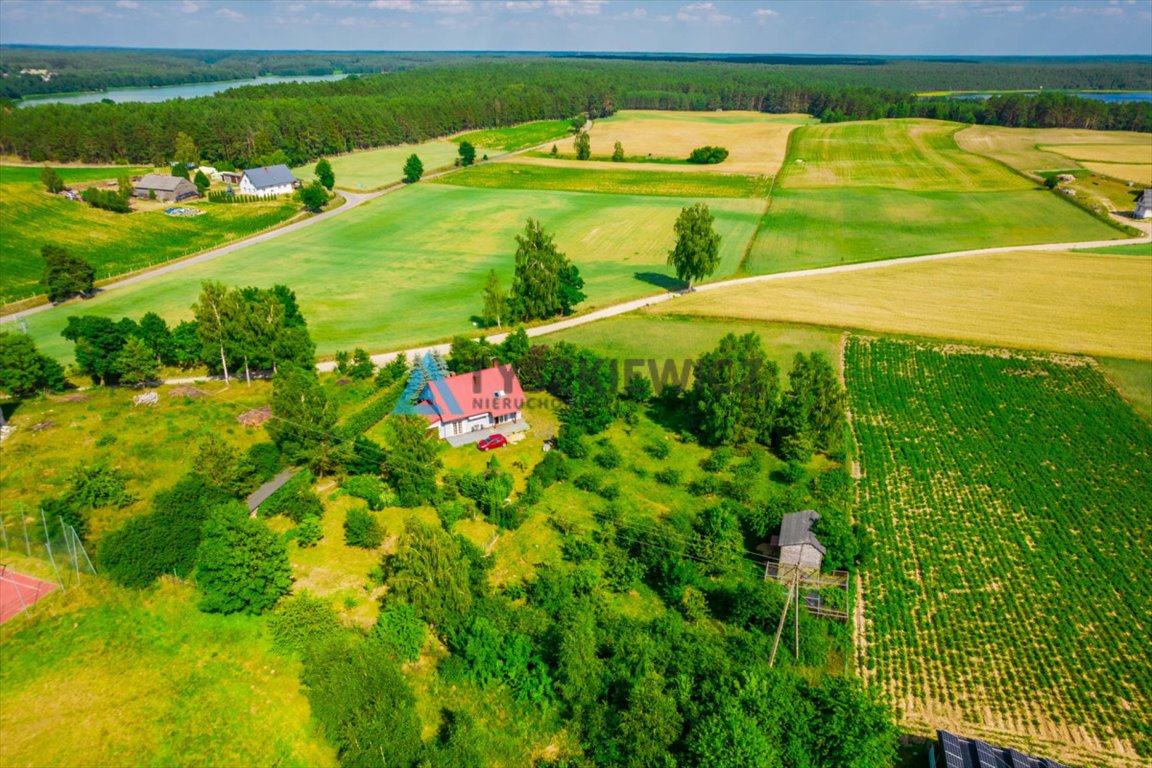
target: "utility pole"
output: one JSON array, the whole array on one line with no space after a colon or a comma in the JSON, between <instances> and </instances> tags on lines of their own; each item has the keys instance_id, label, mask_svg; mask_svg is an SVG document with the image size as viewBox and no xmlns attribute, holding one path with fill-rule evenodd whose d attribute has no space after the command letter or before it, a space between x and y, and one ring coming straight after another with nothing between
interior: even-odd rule
<instances>
[{"instance_id":1,"label":"utility pole","mask_svg":"<svg viewBox=\"0 0 1152 768\"><path fill-rule=\"evenodd\" d=\"M770 667L774 666L777 651L783 628L790 605L792 601L792 591L795 587L795 582L790 590L786 598L774 640L772 651L770 657Z\"/></svg>"}]
</instances>

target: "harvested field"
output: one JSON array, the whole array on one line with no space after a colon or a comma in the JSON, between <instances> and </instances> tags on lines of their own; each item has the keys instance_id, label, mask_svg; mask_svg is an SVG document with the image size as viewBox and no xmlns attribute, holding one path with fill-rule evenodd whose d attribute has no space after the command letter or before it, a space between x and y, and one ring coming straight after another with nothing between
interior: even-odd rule
<instances>
[{"instance_id":1,"label":"harvested field","mask_svg":"<svg viewBox=\"0 0 1152 768\"><path fill-rule=\"evenodd\" d=\"M809 323L944 338L1018 347L1152 360L1152 266L1145 259L1097 254L1020 252L922 262L848 273L801 277L701 292L656 306L650 312Z\"/></svg>"},{"instance_id":2,"label":"harvested field","mask_svg":"<svg viewBox=\"0 0 1152 768\"><path fill-rule=\"evenodd\" d=\"M1058 154L1053 150L1053 146L1090 145L1148 146L1149 134L1123 131L1096 131L1080 129L1030 129L978 125L965 128L956 134L956 142L964 150L995 159L1017 170L1024 172L1072 169L1078 166L1066 155Z\"/></svg>"},{"instance_id":3,"label":"harvested field","mask_svg":"<svg viewBox=\"0 0 1152 768\"><path fill-rule=\"evenodd\" d=\"M924 736L941 727L1076 764L1122 768L1152 765L1146 713L1152 709L1152 665L1146 652L1152 592L1144 575L1152 564L1152 527L1146 501L1152 494L1152 426L1129 409L1091 360L850 336L846 358L848 392L863 473L857 517L871 531L875 554L864 573L865 633L857 653L864 677L900 710L903 728Z\"/></svg>"},{"instance_id":4,"label":"harvested field","mask_svg":"<svg viewBox=\"0 0 1152 768\"><path fill-rule=\"evenodd\" d=\"M1152 185L1152 164L1134 164L1112 163L1082 162L1080 164L1085 168L1099 174L1135 183L1146 187Z\"/></svg>"},{"instance_id":5,"label":"harvested field","mask_svg":"<svg viewBox=\"0 0 1152 768\"><path fill-rule=\"evenodd\" d=\"M789 135L796 127L812 122L810 116L795 114L772 115L756 112L676 112L623 110L610 117L596 121L590 133L592 154L607 159L612 153L615 142L621 142L626 155L642 155L686 159L694 148L709 145L726 147L731 154L725 161L715 166L704 166L707 170L724 173L775 175L785 155ZM570 141L564 151L572 151Z\"/></svg>"},{"instance_id":6,"label":"harvested field","mask_svg":"<svg viewBox=\"0 0 1152 768\"><path fill-rule=\"evenodd\" d=\"M1131 144L1084 144L1040 145L1041 149L1063 155L1079 161L1126 164L1152 164L1152 136L1148 136L1144 141Z\"/></svg>"}]
</instances>

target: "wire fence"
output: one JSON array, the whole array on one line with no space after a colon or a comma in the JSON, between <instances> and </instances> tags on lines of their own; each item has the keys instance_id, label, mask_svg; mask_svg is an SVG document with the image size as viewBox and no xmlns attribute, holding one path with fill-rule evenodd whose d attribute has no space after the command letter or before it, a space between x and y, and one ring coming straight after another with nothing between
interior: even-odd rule
<instances>
[{"instance_id":1,"label":"wire fence","mask_svg":"<svg viewBox=\"0 0 1152 768\"><path fill-rule=\"evenodd\" d=\"M5 552L10 552L43 561L50 566L54 581L63 592L80 587L85 576L96 575L96 569L82 539L74 527L60 517L51 517L41 508L34 512L19 508L0 515L0 544Z\"/></svg>"}]
</instances>

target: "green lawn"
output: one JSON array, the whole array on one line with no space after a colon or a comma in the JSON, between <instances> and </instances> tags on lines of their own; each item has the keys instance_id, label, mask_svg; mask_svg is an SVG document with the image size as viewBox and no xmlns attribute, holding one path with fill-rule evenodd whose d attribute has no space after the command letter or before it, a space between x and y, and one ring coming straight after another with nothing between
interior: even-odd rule
<instances>
[{"instance_id":1,"label":"green lawn","mask_svg":"<svg viewBox=\"0 0 1152 768\"><path fill-rule=\"evenodd\" d=\"M45 192L39 181L39 168L0 166L0 304L39 294L43 263L38 251L47 242L66 247L72 254L88 260L96 269L98 280L211 248L273 226L297 213L299 206L281 200L241 205L214 204L198 201L181 204L203 209L207 213L191 219L164 215L161 205L143 200L134 204L143 209L127 215L104 211ZM123 173L143 174L147 169L114 167L106 168L65 168L58 171L67 184L114 178Z\"/></svg>"},{"instance_id":2,"label":"green lawn","mask_svg":"<svg viewBox=\"0 0 1152 768\"><path fill-rule=\"evenodd\" d=\"M787 159L777 180L770 208L743 268L754 274L986 247L1121 238L1122 233L988 158L961 150L954 141L957 124L924 120L886 120L874 122L803 126L795 130Z\"/></svg>"},{"instance_id":3,"label":"green lawn","mask_svg":"<svg viewBox=\"0 0 1152 768\"><path fill-rule=\"evenodd\" d=\"M528 217L539 218L561 248L581 269L589 299L581 309L612 304L674 286L665 258L674 241L673 225L686 200L677 198L515 190L486 190L423 183L379 199L326 222L79 303L73 303L28 317L28 330L44 352L67 359L72 345L59 336L68 316L89 313L117 317L155 310L171 322L188 316L204 279L244 286L284 283L296 290L321 355L358 346L373 350L399 348L475 330L471 319L481 311L481 290L488 271L495 268L507 287L513 272L516 235ZM762 210L762 200L710 200L722 241L718 278L735 272Z\"/></svg>"},{"instance_id":4,"label":"green lawn","mask_svg":"<svg viewBox=\"0 0 1152 768\"><path fill-rule=\"evenodd\" d=\"M1122 233L1042 189L987 192L923 191L881 188L797 189L777 184L766 219L743 267L751 275L850 263L988 247L1097 240L1123 237Z\"/></svg>"},{"instance_id":5,"label":"green lawn","mask_svg":"<svg viewBox=\"0 0 1152 768\"><path fill-rule=\"evenodd\" d=\"M144 592L113 587L100 579L88 579L81 590L50 597L37 606L33 620L17 618L0 629L0 684L5 700L0 712L0 762L4 765L132 765L335 766L337 757L312 724L309 705L299 686L299 662L272 651L261 618L202 614L196 608L197 595L191 586L166 583Z\"/></svg>"},{"instance_id":6,"label":"green lawn","mask_svg":"<svg viewBox=\"0 0 1152 768\"><path fill-rule=\"evenodd\" d=\"M713 349L726 333L744 334L753 331L761 337L769 358L780 366L782 375L790 369L795 353L823 352L838 369L840 330L812 326L667 315L629 314L603 320L540 337L545 344L565 341L587 347L603 355L621 361L644 361L633 364L632 373L649 373L649 360L655 360L659 371L663 374L668 360L678 373L683 372L683 361L693 360L703 352ZM621 366L622 378L626 370Z\"/></svg>"},{"instance_id":7,"label":"green lawn","mask_svg":"<svg viewBox=\"0 0 1152 768\"><path fill-rule=\"evenodd\" d=\"M453 166L458 156L458 144L448 140L436 140L417 144L391 146L328 157L336 178L336 187L353 191L370 191L398 183L403 179L403 167L409 156L415 154L419 157L427 173ZM293 169L294 174L303 181L314 179L315 163ZM477 145L478 158L485 152L491 152Z\"/></svg>"},{"instance_id":8,"label":"green lawn","mask_svg":"<svg viewBox=\"0 0 1152 768\"><path fill-rule=\"evenodd\" d=\"M1133 256L1139 256L1152 257L1152 243L1134 243L1122 245L1091 249L1077 249L1077 252L1098 253L1110 255Z\"/></svg>"},{"instance_id":9,"label":"green lawn","mask_svg":"<svg viewBox=\"0 0 1152 768\"><path fill-rule=\"evenodd\" d=\"M607 171L591 169L507 163L481 165L437 179L437 183L471 187L513 189L559 190L634 195L736 198L767 197L770 179L764 176L636 170Z\"/></svg>"},{"instance_id":10,"label":"green lawn","mask_svg":"<svg viewBox=\"0 0 1152 768\"><path fill-rule=\"evenodd\" d=\"M476 148L485 147L502 152L509 152L538 145L554 139L562 139L570 136L570 120L546 120L531 122L505 128L488 129L475 131L458 136L453 139L457 144L464 141L471 142Z\"/></svg>"},{"instance_id":11,"label":"green lawn","mask_svg":"<svg viewBox=\"0 0 1152 768\"><path fill-rule=\"evenodd\" d=\"M1106 376L1117 388L1134 409L1152 421L1152 360L1140 360L1099 357L1097 359Z\"/></svg>"}]
</instances>

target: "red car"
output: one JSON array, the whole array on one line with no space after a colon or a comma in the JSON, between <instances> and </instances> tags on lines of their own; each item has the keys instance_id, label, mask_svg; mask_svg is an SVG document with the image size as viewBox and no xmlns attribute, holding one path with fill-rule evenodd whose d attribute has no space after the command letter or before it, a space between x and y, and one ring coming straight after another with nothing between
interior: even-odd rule
<instances>
[{"instance_id":1,"label":"red car","mask_svg":"<svg viewBox=\"0 0 1152 768\"><path fill-rule=\"evenodd\" d=\"M479 441L477 445L480 451L485 451L505 446L508 443L506 437L501 434L494 434Z\"/></svg>"}]
</instances>

